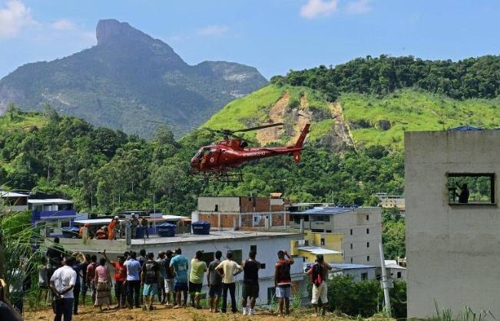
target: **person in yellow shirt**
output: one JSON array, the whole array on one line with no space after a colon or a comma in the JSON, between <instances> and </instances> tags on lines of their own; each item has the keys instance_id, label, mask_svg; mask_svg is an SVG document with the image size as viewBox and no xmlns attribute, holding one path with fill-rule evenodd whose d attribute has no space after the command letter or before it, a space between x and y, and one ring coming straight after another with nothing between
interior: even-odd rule
<instances>
[{"instance_id":1,"label":"person in yellow shirt","mask_svg":"<svg viewBox=\"0 0 500 321\"><path fill-rule=\"evenodd\" d=\"M243 270L242 266L241 266L232 260L233 255L231 251L228 251L226 255L226 260L222 261L215 269L219 274L222 278L222 288L223 292L222 299L222 305L221 312L226 314L227 308L227 293L229 289L231 299L231 309L233 313L237 313L237 307L235 295L235 280L234 276L242 272Z\"/></svg>"}]
</instances>

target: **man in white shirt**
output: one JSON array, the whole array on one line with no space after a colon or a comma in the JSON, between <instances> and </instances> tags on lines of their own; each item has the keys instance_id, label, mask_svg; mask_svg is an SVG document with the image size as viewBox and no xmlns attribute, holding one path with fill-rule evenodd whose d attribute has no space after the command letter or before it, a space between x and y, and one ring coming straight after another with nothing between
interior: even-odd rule
<instances>
[{"instance_id":1,"label":"man in white shirt","mask_svg":"<svg viewBox=\"0 0 500 321\"><path fill-rule=\"evenodd\" d=\"M222 300L223 298L221 312L226 314L227 308L227 293L229 289L231 299L231 309L233 313L237 313L237 307L235 295L235 280L234 276L240 273L244 269L238 264L232 260L233 255L231 251L228 251L226 255L226 260L222 261L215 269L218 274L222 276L222 289L223 291Z\"/></svg>"},{"instance_id":2,"label":"man in white shirt","mask_svg":"<svg viewBox=\"0 0 500 321\"><path fill-rule=\"evenodd\" d=\"M72 319L73 306L74 302L73 289L76 283L77 273L72 267L75 263L75 257L69 256L63 259L63 266L56 270L51 277L50 282L50 287L55 297L55 304L54 308L55 316L54 321L61 321L62 316L64 315L64 321L71 321Z\"/></svg>"}]
</instances>

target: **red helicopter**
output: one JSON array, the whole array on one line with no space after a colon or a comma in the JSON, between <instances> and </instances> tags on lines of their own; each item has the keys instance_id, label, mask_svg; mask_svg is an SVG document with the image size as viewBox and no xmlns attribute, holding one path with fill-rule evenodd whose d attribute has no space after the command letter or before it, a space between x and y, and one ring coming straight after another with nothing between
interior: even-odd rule
<instances>
[{"instance_id":1,"label":"red helicopter","mask_svg":"<svg viewBox=\"0 0 500 321\"><path fill-rule=\"evenodd\" d=\"M276 123L244 129L231 131L232 130L210 130L224 135L224 140L220 141L213 145L205 146L201 147L191 160L190 164L195 174L205 174L205 177L213 176L218 179L229 181L232 176L231 170L240 167L241 165L250 161L280 155L293 155L295 163L299 163L304 141L309 131L310 124L308 122L303 129L298 139L294 145L283 147L279 147L247 148L247 142L242 138L235 135L233 133L245 132L283 125L283 123ZM241 173L238 178L241 180Z\"/></svg>"}]
</instances>

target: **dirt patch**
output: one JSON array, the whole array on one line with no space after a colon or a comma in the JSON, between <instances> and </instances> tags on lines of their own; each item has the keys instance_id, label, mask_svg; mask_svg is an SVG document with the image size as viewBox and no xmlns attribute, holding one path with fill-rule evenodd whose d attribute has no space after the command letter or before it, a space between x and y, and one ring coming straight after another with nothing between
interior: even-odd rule
<instances>
[{"instance_id":1,"label":"dirt patch","mask_svg":"<svg viewBox=\"0 0 500 321\"><path fill-rule=\"evenodd\" d=\"M349 146L354 146L355 148L354 140L351 133L349 128L346 124L345 120L343 116L343 112L342 107L340 103L329 103L328 105L334 119L334 127L335 135L339 140L333 143L344 143Z\"/></svg>"},{"instance_id":2,"label":"dirt patch","mask_svg":"<svg viewBox=\"0 0 500 321\"><path fill-rule=\"evenodd\" d=\"M291 124L285 124L284 128L280 127L275 127L259 130L256 135L256 138L262 146L280 139L286 132L290 137L288 144L294 144L300 134L306 123L308 123L310 118L299 116L299 113L310 116L308 112L308 103L306 95L301 96L299 110L295 110L291 111L291 115L286 115L291 96L289 92L286 92L272 107L269 112L269 117L273 123L283 122L286 117L291 117L295 121Z\"/></svg>"},{"instance_id":3,"label":"dirt patch","mask_svg":"<svg viewBox=\"0 0 500 321\"><path fill-rule=\"evenodd\" d=\"M290 95L287 91L275 104L269 111L269 117L273 123L278 123L283 121L286 108L290 99ZM272 127L260 130L256 133L256 138L259 142L262 147L269 143L278 140L283 133L283 129L279 127Z\"/></svg>"},{"instance_id":4,"label":"dirt patch","mask_svg":"<svg viewBox=\"0 0 500 321\"><path fill-rule=\"evenodd\" d=\"M87 306L85 307L79 307L79 314L73 316L73 321L84 321L88 320L99 321L112 320L135 321L172 320L187 321L222 320L243 320L247 321L252 319L256 320L271 321L282 321L288 319L292 319L304 321L309 321L322 319L314 317L312 309L303 309L292 311L290 317L285 319L279 316L274 312L268 310L256 309L256 314L253 316L246 316L242 315L241 311L235 314L231 313L224 314L212 313L207 309L198 310L193 308L185 308L177 309L167 308L161 305L156 305L154 311L143 311L140 309L112 309L108 311L98 312L96 308ZM54 319L54 314L51 309L38 310L40 311L25 312L24 320L33 321L48 321ZM333 314L328 314L328 319L334 319Z\"/></svg>"}]
</instances>

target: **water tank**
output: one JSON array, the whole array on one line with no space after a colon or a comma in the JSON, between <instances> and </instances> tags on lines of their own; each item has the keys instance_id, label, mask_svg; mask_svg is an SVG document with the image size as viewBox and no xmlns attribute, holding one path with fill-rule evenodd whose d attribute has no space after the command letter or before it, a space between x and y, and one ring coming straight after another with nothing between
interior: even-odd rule
<instances>
[{"instance_id":1,"label":"water tank","mask_svg":"<svg viewBox=\"0 0 500 321\"><path fill-rule=\"evenodd\" d=\"M178 225L167 223L162 223L164 224L157 225L156 230L157 228L157 232L160 237L174 237L175 235L175 230L177 226Z\"/></svg>"},{"instance_id":2,"label":"water tank","mask_svg":"<svg viewBox=\"0 0 500 321\"><path fill-rule=\"evenodd\" d=\"M197 222L192 222L191 227L192 225L192 232L193 234L202 235L206 235L210 234L210 228L211 226L209 222L205 221L195 221Z\"/></svg>"}]
</instances>

